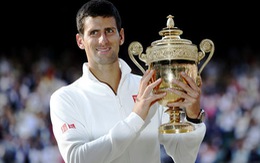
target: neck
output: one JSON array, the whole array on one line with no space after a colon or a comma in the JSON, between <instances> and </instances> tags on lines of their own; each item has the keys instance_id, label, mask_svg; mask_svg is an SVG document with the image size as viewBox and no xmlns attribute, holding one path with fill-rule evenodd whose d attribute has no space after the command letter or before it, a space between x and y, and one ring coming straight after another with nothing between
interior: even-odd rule
<instances>
[{"instance_id":1,"label":"neck","mask_svg":"<svg viewBox=\"0 0 260 163\"><path fill-rule=\"evenodd\" d=\"M119 67L119 63L117 62L113 63L115 64L109 65L103 65L95 67L96 68L89 67L89 69L92 73L99 81L104 83L108 85L113 91L116 95L118 87L121 77L121 71Z\"/></svg>"}]
</instances>

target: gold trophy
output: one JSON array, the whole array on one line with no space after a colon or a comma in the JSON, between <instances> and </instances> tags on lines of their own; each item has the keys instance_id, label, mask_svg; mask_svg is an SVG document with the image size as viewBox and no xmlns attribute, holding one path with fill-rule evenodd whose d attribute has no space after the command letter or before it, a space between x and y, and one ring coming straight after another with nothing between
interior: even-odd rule
<instances>
[{"instance_id":1,"label":"gold trophy","mask_svg":"<svg viewBox=\"0 0 260 163\"><path fill-rule=\"evenodd\" d=\"M136 61L134 55L138 56L140 60L144 62L148 69L152 69L155 70L155 74L153 77L154 82L157 78L162 78L162 82L158 87L154 89L154 93L167 92L167 95L161 100L159 102L160 105L164 106L164 112L167 116L168 122L162 122L159 128L159 132L164 134L169 133L184 133L189 132L195 130L195 127L190 123L186 121L183 121L183 115L185 115L184 108L168 107L167 104L173 102L177 101L182 100L179 96L168 90L172 88L178 89L182 91L182 89L174 84L173 85L172 79L180 80L185 83L185 82L180 76L180 72L186 72L189 76L195 80L198 85L201 84L199 79L197 80L205 66L209 62L213 55L215 49L214 44L211 40L207 39L202 40L199 47L200 51L199 52L197 46L193 44L190 40L185 39L181 39L180 36L183 32L183 31L174 26L173 16L169 14L167 21L167 27L163 28L159 33L159 34L163 39L152 42L150 46L146 50L146 54L142 53L143 51L143 47L139 42L135 41L130 44L128 48L128 52L131 59L138 68L144 73L145 69ZM200 61L204 58L208 52L208 56L204 62L199 68Z\"/></svg>"}]
</instances>

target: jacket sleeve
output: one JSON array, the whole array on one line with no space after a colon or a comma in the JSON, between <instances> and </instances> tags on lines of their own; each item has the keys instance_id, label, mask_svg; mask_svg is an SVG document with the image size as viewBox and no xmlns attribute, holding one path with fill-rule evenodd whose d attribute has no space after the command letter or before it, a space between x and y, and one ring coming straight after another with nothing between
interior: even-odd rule
<instances>
[{"instance_id":1,"label":"jacket sleeve","mask_svg":"<svg viewBox=\"0 0 260 163\"><path fill-rule=\"evenodd\" d=\"M173 159L175 163L194 163L196 160L199 150L201 144L205 135L206 131L206 126L203 122L199 124L194 124L195 126L195 130L191 132L186 133L168 134L161 134L159 135L161 144L163 144L165 148L167 154L171 156Z\"/></svg>"},{"instance_id":2,"label":"jacket sleeve","mask_svg":"<svg viewBox=\"0 0 260 163\"><path fill-rule=\"evenodd\" d=\"M61 154L63 158L66 163L78 163L109 162L115 159L120 156L134 139L144 123L144 122L137 114L131 113L127 118L123 120L118 122L114 127L110 129L108 133L96 139L92 138L91 129L81 120L80 115L75 109L75 105L71 99L65 95L54 94L51 96L50 103L50 114L52 125L53 132L59 148Z\"/></svg>"}]
</instances>

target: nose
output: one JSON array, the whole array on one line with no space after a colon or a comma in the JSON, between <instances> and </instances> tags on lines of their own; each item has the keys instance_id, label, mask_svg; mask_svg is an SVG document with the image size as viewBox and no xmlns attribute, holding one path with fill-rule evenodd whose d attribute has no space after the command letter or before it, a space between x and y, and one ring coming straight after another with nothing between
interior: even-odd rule
<instances>
[{"instance_id":1,"label":"nose","mask_svg":"<svg viewBox=\"0 0 260 163\"><path fill-rule=\"evenodd\" d=\"M102 33L100 36L99 41L100 44L106 44L108 41L108 37L107 39L106 33Z\"/></svg>"}]
</instances>

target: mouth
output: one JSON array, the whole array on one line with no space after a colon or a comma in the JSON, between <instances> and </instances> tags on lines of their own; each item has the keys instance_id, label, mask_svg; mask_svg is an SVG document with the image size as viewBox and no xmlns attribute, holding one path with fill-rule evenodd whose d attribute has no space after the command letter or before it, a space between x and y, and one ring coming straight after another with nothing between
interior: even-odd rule
<instances>
[{"instance_id":1,"label":"mouth","mask_svg":"<svg viewBox=\"0 0 260 163\"><path fill-rule=\"evenodd\" d=\"M99 47L101 48L97 48L96 50L101 53L105 53L109 52L111 48L109 47Z\"/></svg>"}]
</instances>

